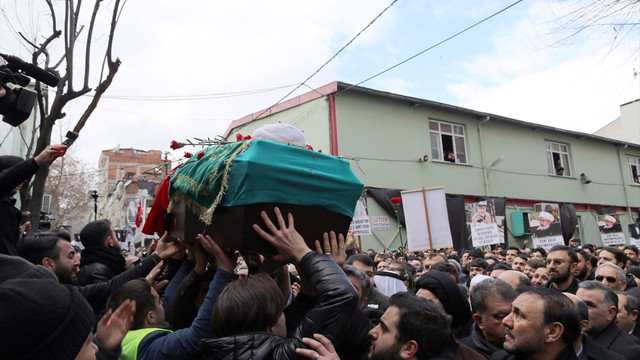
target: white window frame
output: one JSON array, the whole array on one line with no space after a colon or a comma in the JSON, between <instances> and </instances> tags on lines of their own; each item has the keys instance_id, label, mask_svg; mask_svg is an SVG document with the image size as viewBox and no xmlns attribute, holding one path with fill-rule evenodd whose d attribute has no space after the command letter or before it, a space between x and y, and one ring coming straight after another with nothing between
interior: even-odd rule
<instances>
[{"instance_id":1,"label":"white window frame","mask_svg":"<svg viewBox=\"0 0 640 360\"><path fill-rule=\"evenodd\" d=\"M630 181L631 184L640 185L640 157L631 155L626 155L626 159L629 171Z\"/></svg>"},{"instance_id":2,"label":"white window frame","mask_svg":"<svg viewBox=\"0 0 640 360\"><path fill-rule=\"evenodd\" d=\"M545 143L545 149L547 161L548 169L548 174L551 175L567 177L572 177L572 173L570 163L570 150L568 144L552 141L547 140ZM559 161L559 165L565 169L562 174L556 172L556 162Z\"/></svg>"},{"instance_id":3,"label":"white window frame","mask_svg":"<svg viewBox=\"0 0 640 360\"><path fill-rule=\"evenodd\" d=\"M51 212L51 204L52 196L48 194L44 194L42 198L42 204L41 211L48 214Z\"/></svg>"},{"instance_id":4,"label":"white window frame","mask_svg":"<svg viewBox=\"0 0 640 360\"><path fill-rule=\"evenodd\" d=\"M444 160L443 136L451 137L451 150L454 154L456 161L454 162L461 164L468 164L469 159L468 152L468 148L466 144L466 137L463 125L456 124L433 119L429 119L429 129L431 148L431 156L434 161L443 162L448 162ZM445 131L447 130L442 128L447 126L451 127L451 131ZM437 130L431 129L432 125L437 125ZM458 149L460 141L461 142L463 149ZM434 142L433 136L437 137Z\"/></svg>"}]
</instances>

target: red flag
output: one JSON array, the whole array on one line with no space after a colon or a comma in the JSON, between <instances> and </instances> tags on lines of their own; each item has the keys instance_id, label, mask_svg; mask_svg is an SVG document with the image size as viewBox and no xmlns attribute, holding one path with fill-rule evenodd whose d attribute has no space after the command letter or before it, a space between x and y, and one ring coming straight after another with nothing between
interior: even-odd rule
<instances>
[{"instance_id":1,"label":"red flag","mask_svg":"<svg viewBox=\"0 0 640 360\"><path fill-rule=\"evenodd\" d=\"M140 227L142 224L143 218L143 214L141 204L141 199L139 199L139 202L136 217L136 223L135 221L136 227Z\"/></svg>"}]
</instances>

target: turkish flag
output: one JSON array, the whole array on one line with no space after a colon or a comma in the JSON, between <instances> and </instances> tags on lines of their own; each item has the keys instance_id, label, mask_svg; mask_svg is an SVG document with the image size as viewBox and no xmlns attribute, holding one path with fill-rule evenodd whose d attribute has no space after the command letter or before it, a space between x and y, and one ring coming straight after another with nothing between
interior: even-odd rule
<instances>
[{"instance_id":1,"label":"turkish flag","mask_svg":"<svg viewBox=\"0 0 640 360\"><path fill-rule=\"evenodd\" d=\"M141 204L141 198L139 201L136 217L136 222L135 220L136 227L140 227L142 224L143 218L143 214Z\"/></svg>"}]
</instances>

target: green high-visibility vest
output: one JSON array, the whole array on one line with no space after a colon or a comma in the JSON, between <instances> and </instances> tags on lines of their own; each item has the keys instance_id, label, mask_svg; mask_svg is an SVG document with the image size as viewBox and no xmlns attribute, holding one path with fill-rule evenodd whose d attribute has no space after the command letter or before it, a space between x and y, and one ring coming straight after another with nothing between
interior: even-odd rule
<instances>
[{"instance_id":1,"label":"green high-visibility vest","mask_svg":"<svg viewBox=\"0 0 640 360\"><path fill-rule=\"evenodd\" d=\"M144 328L142 329L134 330L127 332L122 342L122 352L118 360L137 360L138 347L141 341L149 334L156 331L167 331L171 332L170 330L158 328Z\"/></svg>"}]
</instances>

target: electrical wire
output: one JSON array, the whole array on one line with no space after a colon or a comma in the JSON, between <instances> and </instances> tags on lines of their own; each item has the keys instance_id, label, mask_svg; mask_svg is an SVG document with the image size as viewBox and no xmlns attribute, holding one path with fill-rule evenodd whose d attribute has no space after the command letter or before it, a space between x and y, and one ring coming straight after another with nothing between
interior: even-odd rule
<instances>
[{"instance_id":1,"label":"electrical wire","mask_svg":"<svg viewBox=\"0 0 640 360\"><path fill-rule=\"evenodd\" d=\"M354 85L352 85L347 88L342 90L336 94L336 96L348 91L353 87L358 86L383 74L413 59L436 47L445 43L456 37L481 24L502 13L523 1L524 0L518 0L510 5L495 13L479 21L435 44L402 61Z\"/></svg>"},{"instance_id":2,"label":"electrical wire","mask_svg":"<svg viewBox=\"0 0 640 360\"><path fill-rule=\"evenodd\" d=\"M208 94L182 95L160 96L125 95L105 95L101 98L108 99L120 100L143 101L183 101L206 100L221 98L227 98L254 95L283 89L302 84L292 84L290 85L286 85L268 88L233 92L216 93ZM82 96L93 98L94 95L86 94Z\"/></svg>"},{"instance_id":3,"label":"electrical wire","mask_svg":"<svg viewBox=\"0 0 640 360\"><path fill-rule=\"evenodd\" d=\"M267 108L260 113L256 118L257 119L273 108L279 104L302 86L306 86L307 82L318 73L328 64L334 59L346 48L354 41L366 30L386 12L390 8L398 1L394 0L384 9L348 42L341 48L328 60L296 87L279 100L273 105Z\"/></svg>"}]
</instances>

